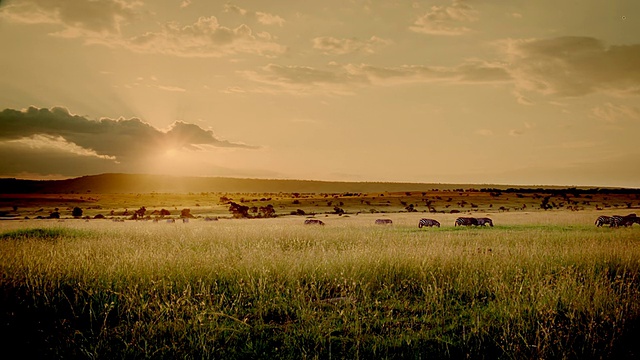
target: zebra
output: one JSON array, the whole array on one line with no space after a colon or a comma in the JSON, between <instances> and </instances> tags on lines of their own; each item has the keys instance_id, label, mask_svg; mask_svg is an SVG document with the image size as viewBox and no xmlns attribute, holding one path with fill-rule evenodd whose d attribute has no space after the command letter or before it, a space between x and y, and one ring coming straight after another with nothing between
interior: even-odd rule
<instances>
[{"instance_id":1,"label":"zebra","mask_svg":"<svg viewBox=\"0 0 640 360\"><path fill-rule=\"evenodd\" d=\"M424 226L432 227L433 226L440 227L440 223L436 220L423 218L424 219L420 219L418 226L420 228L422 228Z\"/></svg>"},{"instance_id":2,"label":"zebra","mask_svg":"<svg viewBox=\"0 0 640 360\"><path fill-rule=\"evenodd\" d=\"M175 219L167 219L166 222L169 223L175 223Z\"/></svg>"},{"instance_id":3,"label":"zebra","mask_svg":"<svg viewBox=\"0 0 640 360\"><path fill-rule=\"evenodd\" d=\"M611 224L611 218L610 216L606 216L602 215L604 216L600 216L596 219L595 224L598 227L600 227L605 224Z\"/></svg>"},{"instance_id":4,"label":"zebra","mask_svg":"<svg viewBox=\"0 0 640 360\"><path fill-rule=\"evenodd\" d=\"M473 225L477 226L478 224L478 222L476 218L470 217L460 217L455 220L454 226L468 226Z\"/></svg>"},{"instance_id":5,"label":"zebra","mask_svg":"<svg viewBox=\"0 0 640 360\"><path fill-rule=\"evenodd\" d=\"M610 225L610 227L616 227L623 226L628 227L633 225L633 223L640 223L639 220L640 221L636 214L628 214L630 215L623 216L615 215L611 216Z\"/></svg>"},{"instance_id":6,"label":"zebra","mask_svg":"<svg viewBox=\"0 0 640 360\"><path fill-rule=\"evenodd\" d=\"M390 225L392 224L392 220L388 219L376 219L375 222L375 224L380 225Z\"/></svg>"},{"instance_id":7,"label":"zebra","mask_svg":"<svg viewBox=\"0 0 640 360\"><path fill-rule=\"evenodd\" d=\"M325 223L320 220L314 219L308 219L303 223L306 225L314 225L312 224L321 225L325 225Z\"/></svg>"},{"instance_id":8,"label":"zebra","mask_svg":"<svg viewBox=\"0 0 640 360\"><path fill-rule=\"evenodd\" d=\"M493 223L491 219L489 218L477 218L477 225L479 226L483 226L487 224L489 224L490 227L493 227Z\"/></svg>"},{"instance_id":9,"label":"zebra","mask_svg":"<svg viewBox=\"0 0 640 360\"><path fill-rule=\"evenodd\" d=\"M182 218L182 222L184 223L188 223L189 222L189 218Z\"/></svg>"}]
</instances>

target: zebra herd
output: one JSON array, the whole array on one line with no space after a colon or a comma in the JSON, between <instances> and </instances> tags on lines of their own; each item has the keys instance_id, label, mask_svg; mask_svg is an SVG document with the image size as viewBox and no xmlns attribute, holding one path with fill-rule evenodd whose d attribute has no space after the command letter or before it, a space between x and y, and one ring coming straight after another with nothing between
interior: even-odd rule
<instances>
[{"instance_id":1,"label":"zebra herd","mask_svg":"<svg viewBox=\"0 0 640 360\"><path fill-rule=\"evenodd\" d=\"M599 216L595 222L596 227L601 227L604 225L608 225L611 227L630 227L635 223L640 225L640 218L634 213L623 216L618 215L606 216ZM483 226L488 225L492 228L494 225L492 219L485 217L476 218L474 217L457 217L454 223L454 226ZM441 226L440 222L434 219L423 218L419 220L418 228L427 227L439 227ZM306 219L304 222L305 225L326 225L323 221L316 219ZM375 219L375 225L391 225L394 223L389 219ZM214 218L207 217L204 221L217 221L218 217ZM169 223L174 223L177 221L173 218L164 220ZM188 223L190 219L186 218L182 218L182 223ZM124 222L124 219L115 219L112 221L117 221ZM157 222L160 220L156 218L152 222Z\"/></svg>"},{"instance_id":2,"label":"zebra herd","mask_svg":"<svg viewBox=\"0 0 640 360\"><path fill-rule=\"evenodd\" d=\"M437 226L435 227L440 227L440 223L436 220L423 218L424 219L420 219L418 226L420 228L422 228L424 226L430 227Z\"/></svg>"},{"instance_id":3,"label":"zebra herd","mask_svg":"<svg viewBox=\"0 0 640 360\"><path fill-rule=\"evenodd\" d=\"M493 227L493 223L492 219L484 217L485 218L463 217L459 217L454 221L454 226L470 226L472 225L477 226L481 226L488 225ZM419 228L426 227L441 227L441 223L434 219L423 218L419 220L418 226Z\"/></svg>"},{"instance_id":4,"label":"zebra herd","mask_svg":"<svg viewBox=\"0 0 640 360\"><path fill-rule=\"evenodd\" d=\"M375 222L375 224L380 225L390 225L392 224L392 220L388 219L376 219Z\"/></svg>"},{"instance_id":5,"label":"zebra herd","mask_svg":"<svg viewBox=\"0 0 640 360\"><path fill-rule=\"evenodd\" d=\"M610 225L610 227L618 227L623 226L627 227L631 226L635 223L640 224L640 217L637 217L635 213L631 214L624 216L617 215L609 216L600 216L596 219L595 224L598 228L606 224Z\"/></svg>"},{"instance_id":6,"label":"zebra herd","mask_svg":"<svg viewBox=\"0 0 640 360\"><path fill-rule=\"evenodd\" d=\"M315 219L308 219L304 221L305 226L306 225L325 225L325 223L323 221Z\"/></svg>"},{"instance_id":7,"label":"zebra herd","mask_svg":"<svg viewBox=\"0 0 640 360\"><path fill-rule=\"evenodd\" d=\"M489 218L483 217L485 218L464 217L460 217L455 220L454 226L483 226L488 225L492 227L494 226L493 221Z\"/></svg>"},{"instance_id":8,"label":"zebra herd","mask_svg":"<svg viewBox=\"0 0 640 360\"><path fill-rule=\"evenodd\" d=\"M455 222L453 226L471 226L469 225L480 226L488 225L493 227L493 221L489 218L458 217ZM439 227L441 226L440 222L434 219L423 218L419 220L418 226L419 228L426 227ZM321 220L313 219L306 219L304 222L305 225L326 225ZM392 220L388 219L376 219L375 222L376 225L391 225L393 224Z\"/></svg>"}]
</instances>

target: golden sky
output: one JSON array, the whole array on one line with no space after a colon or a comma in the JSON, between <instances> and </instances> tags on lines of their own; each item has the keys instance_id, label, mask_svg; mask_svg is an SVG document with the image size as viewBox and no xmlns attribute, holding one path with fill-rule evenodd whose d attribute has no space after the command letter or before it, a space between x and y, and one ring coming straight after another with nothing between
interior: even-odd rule
<instances>
[{"instance_id":1,"label":"golden sky","mask_svg":"<svg viewBox=\"0 0 640 360\"><path fill-rule=\"evenodd\" d=\"M640 0L510 0L372 1L57 0L0 0L0 177L58 178L110 172L298 179L536 185L572 185L640 187L640 24Z\"/></svg>"}]
</instances>

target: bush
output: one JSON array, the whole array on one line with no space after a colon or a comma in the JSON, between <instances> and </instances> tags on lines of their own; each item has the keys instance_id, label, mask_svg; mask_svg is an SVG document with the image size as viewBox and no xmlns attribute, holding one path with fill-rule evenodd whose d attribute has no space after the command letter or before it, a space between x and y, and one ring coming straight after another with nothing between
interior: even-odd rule
<instances>
[{"instance_id":1,"label":"bush","mask_svg":"<svg viewBox=\"0 0 640 360\"><path fill-rule=\"evenodd\" d=\"M72 215L74 218L78 218L82 217L83 213L83 211L82 209L78 207L74 207L72 211Z\"/></svg>"}]
</instances>

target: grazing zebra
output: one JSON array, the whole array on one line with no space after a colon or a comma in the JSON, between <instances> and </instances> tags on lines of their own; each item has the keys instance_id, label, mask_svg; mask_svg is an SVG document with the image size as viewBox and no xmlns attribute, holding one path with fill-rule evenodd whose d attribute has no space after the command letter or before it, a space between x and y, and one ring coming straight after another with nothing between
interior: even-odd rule
<instances>
[{"instance_id":1,"label":"grazing zebra","mask_svg":"<svg viewBox=\"0 0 640 360\"><path fill-rule=\"evenodd\" d=\"M489 218L477 218L477 225L479 226L483 226L487 224L491 227L493 227L493 223L491 219Z\"/></svg>"},{"instance_id":2,"label":"grazing zebra","mask_svg":"<svg viewBox=\"0 0 640 360\"><path fill-rule=\"evenodd\" d=\"M167 221L165 222L170 223L175 223L175 219L167 219Z\"/></svg>"},{"instance_id":3,"label":"grazing zebra","mask_svg":"<svg viewBox=\"0 0 640 360\"><path fill-rule=\"evenodd\" d=\"M303 223L306 225L326 225L321 220L313 219L308 219Z\"/></svg>"},{"instance_id":4,"label":"grazing zebra","mask_svg":"<svg viewBox=\"0 0 640 360\"><path fill-rule=\"evenodd\" d=\"M596 219L595 224L598 227L600 227L605 224L611 224L611 218L610 216L606 216L602 215L604 216L600 216Z\"/></svg>"},{"instance_id":5,"label":"grazing zebra","mask_svg":"<svg viewBox=\"0 0 640 360\"><path fill-rule=\"evenodd\" d=\"M421 228L424 226L433 227L433 226L440 227L440 223L437 220L424 218L419 221L418 227Z\"/></svg>"},{"instance_id":6,"label":"grazing zebra","mask_svg":"<svg viewBox=\"0 0 640 360\"><path fill-rule=\"evenodd\" d=\"M616 227L623 226L628 227L633 225L633 223L639 223L640 225L639 218L634 214L628 214L630 215L623 216L615 215L611 216L610 223L610 227Z\"/></svg>"},{"instance_id":7,"label":"grazing zebra","mask_svg":"<svg viewBox=\"0 0 640 360\"><path fill-rule=\"evenodd\" d=\"M468 226L473 225L477 226L478 224L478 222L476 218L470 217L460 217L455 220L454 226Z\"/></svg>"},{"instance_id":8,"label":"grazing zebra","mask_svg":"<svg viewBox=\"0 0 640 360\"><path fill-rule=\"evenodd\" d=\"M392 224L392 220L388 219L376 219L375 222L375 224L382 225L390 225Z\"/></svg>"}]
</instances>

